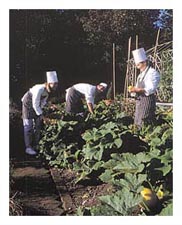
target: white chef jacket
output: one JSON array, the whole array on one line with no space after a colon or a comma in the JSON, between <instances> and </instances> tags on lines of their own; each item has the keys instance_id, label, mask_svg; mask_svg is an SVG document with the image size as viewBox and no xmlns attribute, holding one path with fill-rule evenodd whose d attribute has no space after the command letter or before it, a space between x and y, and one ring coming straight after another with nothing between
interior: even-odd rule
<instances>
[{"instance_id":1,"label":"white chef jacket","mask_svg":"<svg viewBox=\"0 0 182 225\"><path fill-rule=\"evenodd\" d=\"M151 67L149 68L147 67L143 72L139 74L137 80L136 87L140 88L144 88L145 92L145 95L148 96L154 93L155 93L159 83L160 79L160 75L155 69Z\"/></svg>"},{"instance_id":2,"label":"white chef jacket","mask_svg":"<svg viewBox=\"0 0 182 225\"><path fill-rule=\"evenodd\" d=\"M42 108L46 105L47 101L49 95L47 90L45 86L45 84L38 84L34 86L29 90L32 95L32 106L38 116L42 114L43 113Z\"/></svg>"},{"instance_id":3,"label":"white chef jacket","mask_svg":"<svg viewBox=\"0 0 182 225\"><path fill-rule=\"evenodd\" d=\"M94 101L96 89L96 86L85 83L78 83L80 84L75 84L73 87L78 91L85 96L85 99L87 103L92 103L94 106Z\"/></svg>"}]
</instances>

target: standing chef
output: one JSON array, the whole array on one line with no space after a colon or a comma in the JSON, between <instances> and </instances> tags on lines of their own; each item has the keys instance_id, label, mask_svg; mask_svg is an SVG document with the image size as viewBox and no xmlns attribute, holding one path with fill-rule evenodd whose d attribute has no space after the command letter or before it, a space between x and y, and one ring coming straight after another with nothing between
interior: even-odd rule
<instances>
[{"instance_id":1,"label":"standing chef","mask_svg":"<svg viewBox=\"0 0 182 225\"><path fill-rule=\"evenodd\" d=\"M84 110L83 103L83 99L86 101L88 109L91 114L93 114L94 110L94 101L95 97L97 94L101 94L107 87L107 84L105 83L101 83L95 86L87 83L79 83L77 84L76 84L66 90L66 112L69 113L76 115L83 115Z\"/></svg>"},{"instance_id":2,"label":"standing chef","mask_svg":"<svg viewBox=\"0 0 182 225\"><path fill-rule=\"evenodd\" d=\"M136 102L135 117L134 122L140 129L142 125L143 124L147 124L151 123L155 120L156 100L156 90L159 84L160 78L159 72L157 71L149 65L149 62L145 52L144 48L140 48L133 51L133 55L136 67L136 68L140 70L140 74L138 75L136 85L135 87L131 87L129 88L129 92L137 94L136 95Z\"/></svg>"},{"instance_id":3,"label":"standing chef","mask_svg":"<svg viewBox=\"0 0 182 225\"><path fill-rule=\"evenodd\" d=\"M43 84L37 84L30 88L28 92L26 92L22 99L22 115L24 130L24 140L26 149L25 150L27 154L32 155L36 155L37 153L35 148L38 144L40 137L40 133L43 116L43 107L46 105L49 94L57 89L58 85L58 80L56 71L50 71L46 72L47 82Z\"/></svg>"}]
</instances>

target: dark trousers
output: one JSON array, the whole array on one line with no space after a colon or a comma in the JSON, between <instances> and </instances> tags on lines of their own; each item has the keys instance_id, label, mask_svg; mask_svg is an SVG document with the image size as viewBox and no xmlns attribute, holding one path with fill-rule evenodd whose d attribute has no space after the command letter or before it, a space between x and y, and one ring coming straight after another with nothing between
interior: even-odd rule
<instances>
[{"instance_id":1,"label":"dark trousers","mask_svg":"<svg viewBox=\"0 0 182 225\"><path fill-rule=\"evenodd\" d=\"M73 88L70 88L67 94L66 103L66 107L65 109L67 113L71 113L75 114L83 112L84 110L82 99L85 96L79 92L72 87Z\"/></svg>"}]
</instances>

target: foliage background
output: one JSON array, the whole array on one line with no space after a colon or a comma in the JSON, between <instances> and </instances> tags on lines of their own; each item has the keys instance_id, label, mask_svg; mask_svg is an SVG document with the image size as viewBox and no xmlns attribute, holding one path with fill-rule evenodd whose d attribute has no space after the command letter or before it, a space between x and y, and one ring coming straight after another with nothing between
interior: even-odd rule
<instances>
[{"instance_id":1,"label":"foliage background","mask_svg":"<svg viewBox=\"0 0 182 225\"><path fill-rule=\"evenodd\" d=\"M56 70L59 76L60 86L58 96L63 95L66 87L78 82L89 82L95 84L101 81L112 82L112 43L116 43L116 91L120 94L123 90L127 58L128 38L131 36L134 41L137 34L139 37L139 47L149 48L154 47L158 28L161 27L160 43L167 41L172 40L172 10L149 9L141 10L126 9L116 10L63 10L10 10L10 37L9 41L10 49L10 96L15 102L20 104L20 99L26 90L36 83L45 82L45 72L48 70ZM131 50L135 49L134 45Z\"/></svg>"}]
</instances>

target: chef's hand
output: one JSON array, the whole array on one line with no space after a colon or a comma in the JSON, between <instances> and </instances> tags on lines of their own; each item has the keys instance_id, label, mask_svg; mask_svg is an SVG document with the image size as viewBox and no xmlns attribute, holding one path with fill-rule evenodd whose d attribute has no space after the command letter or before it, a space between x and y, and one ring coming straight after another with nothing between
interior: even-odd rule
<instances>
[{"instance_id":1,"label":"chef's hand","mask_svg":"<svg viewBox=\"0 0 182 225\"><path fill-rule=\"evenodd\" d=\"M56 105L54 104L53 104L49 107L53 110L54 110L58 109Z\"/></svg>"},{"instance_id":2,"label":"chef's hand","mask_svg":"<svg viewBox=\"0 0 182 225\"><path fill-rule=\"evenodd\" d=\"M135 90L137 89L133 86L130 86L129 85L128 90L129 93L137 91Z\"/></svg>"},{"instance_id":3,"label":"chef's hand","mask_svg":"<svg viewBox=\"0 0 182 225\"><path fill-rule=\"evenodd\" d=\"M130 86L129 85L128 90L131 94L132 92L137 93L144 93L145 92L144 88L140 88L132 86Z\"/></svg>"}]
</instances>

